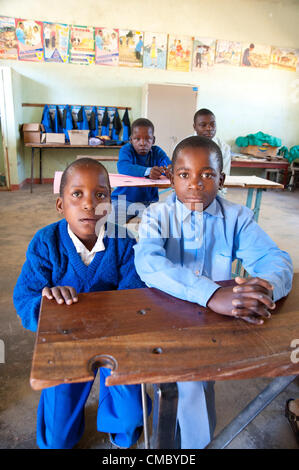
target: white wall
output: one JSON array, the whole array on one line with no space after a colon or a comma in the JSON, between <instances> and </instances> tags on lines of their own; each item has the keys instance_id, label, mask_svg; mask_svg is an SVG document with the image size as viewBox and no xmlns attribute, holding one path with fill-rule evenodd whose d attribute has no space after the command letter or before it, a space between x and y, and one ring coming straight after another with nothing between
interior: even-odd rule
<instances>
[{"instance_id":1,"label":"white wall","mask_svg":"<svg viewBox=\"0 0 299 470\"><path fill-rule=\"evenodd\" d=\"M132 107L131 120L141 115L142 87L145 83L188 83L199 87L198 107L207 107L213 110L217 117L219 135L232 144L237 136L262 131L281 138L286 146L299 144L298 129L299 107L299 73L276 70L264 70L218 65L208 72L174 72L170 71L107 67L94 65L88 66L69 64L33 63L14 61L0 61L11 66L19 77L15 82L19 99L25 102L113 105ZM133 0L120 1L106 0L85 0L84 4L76 0L53 0L49 3L35 0L20 1L10 0L10 2L0 1L0 14L14 17L95 26L139 29L145 31L174 33L253 42L257 44L274 45L299 48L299 2L292 0L211 0L207 1L195 0L171 0L144 2ZM63 168L74 157L71 153L61 152L53 156L53 152L45 157L44 177L53 177L54 170ZM42 108L23 108L18 118L22 123L40 120ZM30 152L25 152L23 157L26 176L30 176ZM17 172L12 172L15 183L21 182Z\"/></svg>"}]
</instances>

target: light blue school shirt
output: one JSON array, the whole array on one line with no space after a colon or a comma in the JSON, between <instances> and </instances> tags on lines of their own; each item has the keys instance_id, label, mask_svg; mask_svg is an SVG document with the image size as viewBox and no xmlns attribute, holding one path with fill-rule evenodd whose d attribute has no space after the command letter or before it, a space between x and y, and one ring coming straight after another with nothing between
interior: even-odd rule
<instances>
[{"instance_id":1,"label":"light blue school shirt","mask_svg":"<svg viewBox=\"0 0 299 470\"><path fill-rule=\"evenodd\" d=\"M218 196L203 212L190 211L173 193L164 202L153 204L144 212L139 229L139 240L135 248L135 266L140 277L148 286L157 288L175 297L205 306L213 294L219 287L217 281L231 279L232 263L236 258L240 259L247 272L252 276L266 279L274 286L273 295L274 301L288 294L291 289L293 272L292 262L288 253L279 249L272 239L267 235L255 221L253 217L253 212L246 207L230 202Z\"/></svg>"}]
</instances>

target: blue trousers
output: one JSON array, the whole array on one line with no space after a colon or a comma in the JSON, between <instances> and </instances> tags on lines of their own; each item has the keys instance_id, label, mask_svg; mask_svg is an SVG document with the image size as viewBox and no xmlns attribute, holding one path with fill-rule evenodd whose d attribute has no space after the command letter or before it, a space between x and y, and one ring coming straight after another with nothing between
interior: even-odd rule
<instances>
[{"instance_id":1,"label":"blue trousers","mask_svg":"<svg viewBox=\"0 0 299 470\"><path fill-rule=\"evenodd\" d=\"M41 394L37 415L37 443L40 449L68 449L73 448L83 435L84 429L84 408L94 381L80 383L64 384L44 389ZM98 431L114 434L113 440L119 447L131 447L138 439L140 432L137 428L143 425L143 419L141 389L141 385L115 386L105 387L105 378L110 374L110 370L106 368L100 368L100 387L97 420L97 427ZM148 409L150 413L151 401L148 396Z\"/></svg>"}]
</instances>

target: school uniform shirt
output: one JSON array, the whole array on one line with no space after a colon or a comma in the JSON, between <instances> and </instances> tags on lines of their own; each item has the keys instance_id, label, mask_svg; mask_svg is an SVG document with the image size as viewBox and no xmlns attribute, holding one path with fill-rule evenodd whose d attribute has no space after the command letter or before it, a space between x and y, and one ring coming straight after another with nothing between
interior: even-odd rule
<instances>
[{"instance_id":1,"label":"school uniform shirt","mask_svg":"<svg viewBox=\"0 0 299 470\"><path fill-rule=\"evenodd\" d=\"M221 139L219 137L215 136L212 140L220 147L222 153L223 159L223 171L226 175L230 175L231 163L231 151L230 146Z\"/></svg>"},{"instance_id":2,"label":"school uniform shirt","mask_svg":"<svg viewBox=\"0 0 299 470\"><path fill-rule=\"evenodd\" d=\"M134 247L135 255L135 264L137 272L143 281L150 287L154 287L176 297L205 306L215 291L220 287L217 281L231 279L232 263L236 258L240 259L247 272L252 276L267 279L273 286L273 300L276 301L291 291L293 270L291 258L285 251L280 250L274 242L261 228L254 220L253 212L246 207L230 202L219 196L201 213L189 210L173 193L162 203L154 204L145 210L139 228L139 243Z\"/></svg>"},{"instance_id":3,"label":"school uniform shirt","mask_svg":"<svg viewBox=\"0 0 299 470\"><path fill-rule=\"evenodd\" d=\"M105 246L103 242L104 235L105 231L105 227L103 225L100 229L100 230L97 241L91 251L89 251L86 247L81 241L72 231L70 228L69 223L67 227L68 233L69 235L74 244L76 250L79 254L83 263L87 266L92 262L97 252L103 251L105 250Z\"/></svg>"},{"instance_id":4,"label":"school uniform shirt","mask_svg":"<svg viewBox=\"0 0 299 470\"><path fill-rule=\"evenodd\" d=\"M118 173L138 177L144 177L149 175L150 171L153 166L167 166L171 164L171 161L163 150L158 146L153 146L148 154L142 155L137 154L132 144L128 143L121 148L119 154L119 159L117 165ZM111 197L112 199L116 199L120 196L126 196L127 201L134 202L148 203L155 202L159 200L158 188L148 187L118 187L112 192Z\"/></svg>"}]
</instances>

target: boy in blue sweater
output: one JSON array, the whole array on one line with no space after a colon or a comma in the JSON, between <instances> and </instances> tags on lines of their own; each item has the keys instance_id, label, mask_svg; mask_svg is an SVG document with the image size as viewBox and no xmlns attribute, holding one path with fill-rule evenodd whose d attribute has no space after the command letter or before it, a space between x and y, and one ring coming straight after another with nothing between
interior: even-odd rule
<instances>
[{"instance_id":1,"label":"boy in blue sweater","mask_svg":"<svg viewBox=\"0 0 299 470\"><path fill-rule=\"evenodd\" d=\"M155 145L154 126L150 120L143 118L135 120L132 124L132 131L129 143L125 145L120 149L117 167L119 173L139 177L148 177L152 179L159 179L164 175L169 178L170 172L171 161L166 154L160 147ZM150 204L159 200L158 188L148 187L119 187L114 190L111 196L117 223L123 223L127 222L134 217Z\"/></svg>"},{"instance_id":2,"label":"boy in blue sweater","mask_svg":"<svg viewBox=\"0 0 299 470\"><path fill-rule=\"evenodd\" d=\"M57 209L65 218L38 231L29 245L25 262L15 288L13 298L15 307L24 327L32 331L37 331L39 310L42 296L52 299L58 304L80 302L77 293L145 287L135 271L133 255L134 239L127 234L124 228L118 228L105 223L110 204L110 186L108 172L99 162L88 158L82 158L72 163L64 172L61 180L60 195L56 203ZM93 382L66 384L48 388L42 391L37 414L37 443L40 448L73 448L84 432L84 407L93 383ZM130 447L138 440L143 422L141 392L139 385L105 387L105 377L111 373L107 368L100 368L100 392L97 422L98 431L109 432L112 442L121 447Z\"/></svg>"}]
</instances>

